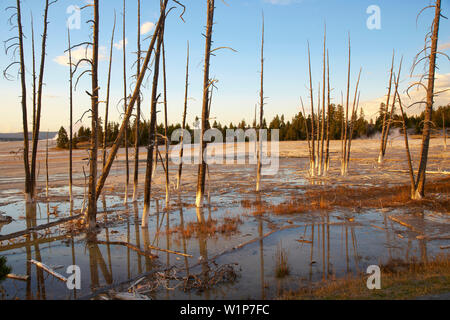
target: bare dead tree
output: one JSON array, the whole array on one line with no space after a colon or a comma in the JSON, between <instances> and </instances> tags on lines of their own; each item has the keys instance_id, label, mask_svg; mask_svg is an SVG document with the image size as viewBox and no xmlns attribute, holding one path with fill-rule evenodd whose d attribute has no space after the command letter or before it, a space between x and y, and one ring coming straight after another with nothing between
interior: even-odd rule
<instances>
[{"instance_id":1,"label":"bare dead tree","mask_svg":"<svg viewBox=\"0 0 450 320\"><path fill-rule=\"evenodd\" d=\"M48 136L48 132L47 130L46 141L46 154L45 158L46 176L46 196L48 199L49 195L49 152L48 154L49 144Z\"/></svg>"},{"instance_id":2,"label":"bare dead tree","mask_svg":"<svg viewBox=\"0 0 450 320\"><path fill-rule=\"evenodd\" d=\"M353 136L354 131L354 127L357 117L357 110L358 106L357 103L359 103L359 96L358 92L361 73L362 72L362 68L361 68L359 73L357 82L355 90L354 103L353 101L351 120L349 131L347 153L345 161L345 169L347 173L348 171L349 166L351 151L351 147Z\"/></svg>"},{"instance_id":3,"label":"bare dead tree","mask_svg":"<svg viewBox=\"0 0 450 320\"><path fill-rule=\"evenodd\" d=\"M73 162L73 75L74 77L73 69L72 54L71 43L70 32L70 28L68 28L68 43L69 49L68 47L69 54L68 52L69 58L69 111L70 115L69 116L70 120L69 127L69 194L70 202L73 202Z\"/></svg>"},{"instance_id":4,"label":"bare dead tree","mask_svg":"<svg viewBox=\"0 0 450 320\"><path fill-rule=\"evenodd\" d=\"M304 104L302 98L300 98L301 102L302 110L302 114L304 119L304 123L305 127L307 140L308 144L309 157L310 161L310 166L312 162L313 163L312 159L313 157L311 143L310 134L308 126L308 122L306 117L306 113L304 108Z\"/></svg>"},{"instance_id":5,"label":"bare dead tree","mask_svg":"<svg viewBox=\"0 0 450 320\"><path fill-rule=\"evenodd\" d=\"M152 181L153 160L154 148L158 143L158 138L156 132L157 103L159 96L157 96L160 64L161 49L164 35L164 28L165 6L161 8L162 19L161 30L158 34L158 42L156 48L154 64L154 70L151 101L151 116L149 128L149 145L147 148L147 163L145 180L144 199L144 208L141 226L143 227L148 227L148 218L150 207L150 201Z\"/></svg>"},{"instance_id":6,"label":"bare dead tree","mask_svg":"<svg viewBox=\"0 0 450 320\"><path fill-rule=\"evenodd\" d=\"M123 89L124 97L123 95L124 105L124 113L127 109L127 83L126 60L126 9L125 0L123 2L123 37L122 41L123 59L123 82L124 86ZM128 133L129 121L127 121L125 125L126 125L126 129L124 135L125 156L126 176L125 187L124 204L127 204L128 200L129 173L129 165L128 142Z\"/></svg>"},{"instance_id":7,"label":"bare dead tree","mask_svg":"<svg viewBox=\"0 0 450 320\"><path fill-rule=\"evenodd\" d=\"M135 136L135 149L134 168L133 191L133 202L137 201L138 195L139 166L139 158L140 136L140 129L141 107L141 95L139 94L136 105ZM137 2L138 7L137 12L137 61L136 65L137 69L136 78L137 79L139 75L141 66L141 1L139 0Z\"/></svg>"},{"instance_id":8,"label":"bare dead tree","mask_svg":"<svg viewBox=\"0 0 450 320\"><path fill-rule=\"evenodd\" d=\"M423 130L422 147L419 166L413 199L422 199L425 195L426 171L428 157L431 132L431 127L433 107L435 94L434 89L435 85L436 65L436 59L438 52L438 41L441 11L441 0L436 0L433 6L429 6L435 8L435 14L429 35L431 43L430 46L430 53L424 57L428 60L428 73L426 77L428 81L426 88L427 95L426 102L425 116Z\"/></svg>"},{"instance_id":9,"label":"bare dead tree","mask_svg":"<svg viewBox=\"0 0 450 320\"><path fill-rule=\"evenodd\" d=\"M143 63L141 69L139 76L137 79L134 91L129 102L128 107L125 114L117 137L111 148L109 156L105 166L101 175L98 181L96 191L97 199L99 198L113 164L118 151L119 147L124 135L126 120L129 121L133 111L134 106L140 94L140 89L145 76L156 41L161 30L166 16L166 12L165 8L167 7L168 0L164 0L163 5L163 9L157 24Z\"/></svg>"},{"instance_id":10,"label":"bare dead tree","mask_svg":"<svg viewBox=\"0 0 450 320\"><path fill-rule=\"evenodd\" d=\"M447 148L447 132L445 124L445 114L443 111L442 116L443 124L443 128L444 144L444 149L446 152Z\"/></svg>"},{"instance_id":11,"label":"bare dead tree","mask_svg":"<svg viewBox=\"0 0 450 320\"><path fill-rule=\"evenodd\" d=\"M383 157L384 157L386 153L388 140L390 131L391 123L392 123L395 110L395 99L394 99L392 104L391 109L387 123L385 131L383 146ZM396 91L398 87L399 86L399 82L402 66L403 59L402 61L401 59L397 77L397 81L395 83Z\"/></svg>"},{"instance_id":12,"label":"bare dead tree","mask_svg":"<svg viewBox=\"0 0 450 320\"><path fill-rule=\"evenodd\" d=\"M111 76L112 72L113 50L114 42L116 23L116 13L114 16L114 21L110 44L109 65L108 71L107 86L107 93L105 105L105 122L104 126L103 147L103 155L102 159L103 163L103 167L105 167L106 161L107 139L108 128L109 122L109 110L110 98Z\"/></svg>"},{"instance_id":13,"label":"bare dead tree","mask_svg":"<svg viewBox=\"0 0 450 320\"><path fill-rule=\"evenodd\" d=\"M386 124L389 107L390 100L392 87L393 72L395 57L395 49L393 52L391 69L390 72L388 91L387 97L387 101L383 111L382 133L380 143L380 151L378 161L379 164L382 164L384 159L385 153L384 145L386 128L387 126Z\"/></svg>"},{"instance_id":14,"label":"bare dead tree","mask_svg":"<svg viewBox=\"0 0 450 320\"><path fill-rule=\"evenodd\" d=\"M96 228L97 200L96 194L97 174L98 142L98 131L99 127L98 122L98 105L99 97L98 74L99 42L99 27L100 23L99 16L99 0L94 0L93 13L93 20L91 21L93 25L92 61L91 62L91 72L92 92L88 93L91 98L91 131L90 144L89 167L88 201L87 216L88 227L91 232Z\"/></svg>"},{"instance_id":15,"label":"bare dead tree","mask_svg":"<svg viewBox=\"0 0 450 320\"><path fill-rule=\"evenodd\" d=\"M323 55L323 75L322 106L321 132L321 141L319 166L318 173L320 177L323 174L324 170L324 157L325 131L326 109L326 101L325 97L326 87L326 36L326 24L325 26L324 32Z\"/></svg>"},{"instance_id":16,"label":"bare dead tree","mask_svg":"<svg viewBox=\"0 0 450 320\"><path fill-rule=\"evenodd\" d=\"M261 188L261 184L262 160L262 149L263 129L264 107L264 13L262 16L262 30L261 53L261 67L260 90L260 126L258 146L257 157L257 167L256 188L256 192L259 192Z\"/></svg>"},{"instance_id":17,"label":"bare dead tree","mask_svg":"<svg viewBox=\"0 0 450 320\"><path fill-rule=\"evenodd\" d=\"M327 52L327 124L326 135L327 139L326 144L326 148L325 169L325 174L327 174L329 169L330 159L330 128L331 114L331 110L330 91L331 93L330 84L330 67L328 49Z\"/></svg>"},{"instance_id":18,"label":"bare dead tree","mask_svg":"<svg viewBox=\"0 0 450 320\"><path fill-rule=\"evenodd\" d=\"M36 57L35 46L34 25L33 16L31 16L31 22L32 42L32 68L33 76L32 74L33 82L32 86L33 94L33 117L32 126L34 131L35 125L36 127L36 115L37 99L36 95L37 95L36 81L37 77L36 72Z\"/></svg>"},{"instance_id":19,"label":"bare dead tree","mask_svg":"<svg viewBox=\"0 0 450 320\"><path fill-rule=\"evenodd\" d=\"M163 81L164 103L164 117L165 151L165 180L166 202L166 209L169 205L170 201L170 191L169 168L169 147L170 145L168 135L168 116L167 97L167 93L166 70L166 66L165 53L164 40L162 46L162 51L163 73Z\"/></svg>"},{"instance_id":20,"label":"bare dead tree","mask_svg":"<svg viewBox=\"0 0 450 320\"><path fill-rule=\"evenodd\" d=\"M49 0L46 0L45 4L44 15L44 28L42 36L41 51L40 69L39 74L37 94L36 111L36 115L35 126L33 129L33 143L31 167L31 184L32 182L31 195L33 200L35 196L36 178L36 173L37 155L39 138L41 114L42 108L43 86L45 66L46 52L46 47L48 27L48 13L50 5L54 4L56 1L49 2Z\"/></svg>"},{"instance_id":21,"label":"bare dead tree","mask_svg":"<svg viewBox=\"0 0 450 320\"><path fill-rule=\"evenodd\" d=\"M184 132L186 129L186 124L187 108L188 102L189 72L189 41L187 44L187 54L186 71L185 92L184 109L182 123L182 133L180 143L180 152L179 156L180 158L180 162L178 170L177 183L177 190L180 190L181 184L181 180L183 164L184 146Z\"/></svg>"},{"instance_id":22,"label":"bare dead tree","mask_svg":"<svg viewBox=\"0 0 450 320\"><path fill-rule=\"evenodd\" d=\"M348 116L349 110L350 86L351 74L350 75L351 69L351 50L350 33L349 36L349 46L348 51L349 55L348 64L348 77L347 88L346 109L345 116L344 137L344 145L341 163L341 175L343 176L347 174L347 168L346 164L347 154L348 129L349 121L349 114Z\"/></svg>"},{"instance_id":23,"label":"bare dead tree","mask_svg":"<svg viewBox=\"0 0 450 320\"><path fill-rule=\"evenodd\" d=\"M311 111L311 136L312 142L311 146L312 150L312 158L310 164L310 174L313 178L315 175L315 165L316 161L315 154L315 140L314 135L315 137L314 123L315 119L314 112L314 99L313 95L312 74L311 65L310 50L310 46L308 41L308 52L309 74L310 91Z\"/></svg>"},{"instance_id":24,"label":"bare dead tree","mask_svg":"<svg viewBox=\"0 0 450 320\"><path fill-rule=\"evenodd\" d=\"M24 143L23 154L25 174L25 197L27 202L31 202L33 198L32 197L32 185L30 169L29 154L29 136L28 131L27 108L27 101L26 78L26 71L24 53L23 31L22 27L21 2L22 1L18 0L16 2L16 11L18 32L19 52L20 75L22 96L21 98L22 112L22 119L23 129Z\"/></svg>"},{"instance_id":25,"label":"bare dead tree","mask_svg":"<svg viewBox=\"0 0 450 320\"><path fill-rule=\"evenodd\" d=\"M204 151L206 148L206 143L204 140L204 134L207 129L209 120L208 110L209 102L209 88L212 83L209 78L210 62L211 51L212 35L214 19L214 0L207 0L207 17L206 36L204 69L203 90L202 119L200 145L200 162L198 172L197 192L196 199L196 207L199 208L203 206L203 200L205 188L206 170L206 163L204 159Z\"/></svg>"}]
</instances>

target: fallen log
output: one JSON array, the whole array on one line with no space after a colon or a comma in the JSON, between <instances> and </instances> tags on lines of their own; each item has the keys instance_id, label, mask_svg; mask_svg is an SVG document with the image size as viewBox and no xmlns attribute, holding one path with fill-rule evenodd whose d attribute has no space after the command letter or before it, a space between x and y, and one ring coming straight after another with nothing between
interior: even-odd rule
<instances>
[{"instance_id":1,"label":"fallen log","mask_svg":"<svg viewBox=\"0 0 450 320\"><path fill-rule=\"evenodd\" d=\"M68 280L68 279L53 270L48 266L41 262L31 259L30 262L34 264L38 267L42 269L48 273L52 275L56 278L64 282L67 282Z\"/></svg>"},{"instance_id":2,"label":"fallen log","mask_svg":"<svg viewBox=\"0 0 450 320\"><path fill-rule=\"evenodd\" d=\"M82 214L74 216L61 219L47 224L41 225L34 227L21 231L5 235L0 236L0 241L3 241L12 239L20 237L38 231L47 229L64 223L78 219L83 217L83 215Z\"/></svg>"},{"instance_id":3,"label":"fallen log","mask_svg":"<svg viewBox=\"0 0 450 320\"><path fill-rule=\"evenodd\" d=\"M29 281L27 280L31 277L28 275L20 275L12 274L13 273L6 275L6 278L15 280L24 281Z\"/></svg>"},{"instance_id":4,"label":"fallen log","mask_svg":"<svg viewBox=\"0 0 450 320\"><path fill-rule=\"evenodd\" d=\"M186 257L192 258L193 256L189 254L186 254L170 250L160 248L152 246L153 245L148 245L148 248L154 250L169 253Z\"/></svg>"},{"instance_id":5,"label":"fallen log","mask_svg":"<svg viewBox=\"0 0 450 320\"><path fill-rule=\"evenodd\" d=\"M104 241L103 241L96 241L96 243L104 245L110 245L123 246L127 247L132 250L143 256L145 256L151 259L158 258L158 256L142 250L136 246L132 244L125 242Z\"/></svg>"}]
</instances>

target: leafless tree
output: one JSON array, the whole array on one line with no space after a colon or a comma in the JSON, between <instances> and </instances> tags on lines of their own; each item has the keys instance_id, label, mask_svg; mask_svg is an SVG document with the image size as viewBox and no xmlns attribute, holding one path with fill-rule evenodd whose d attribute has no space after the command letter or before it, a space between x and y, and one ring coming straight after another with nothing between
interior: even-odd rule
<instances>
[{"instance_id":1,"label":"leafless tree","mask_svg":"<svg viewBox=\"0 0 450 320\"><path fill-rule=\"evenodd\" d=\"M158 86L160 63L161 50L164 34L164 18L162 18L161 30L158 34L158 41L155 52L154 71L152 87L151 106L151 116L149 128L149 143L147 155L147 163L145 180L144 199L144 208L142 220L142 227L147 227L148 223L148 216L150 208L150 201L152 181L153 157L155 144L158 144L158 138L156 132L156 127L157 105L159 96L157 95L158 91ZM165 6L161 8L162 17L165 17Z\"/></svg>"},{"instance_id":2,"label":"leafless tree","mask_svg":"<svg viewBox=\"0 0 450 320\"><path fill-rule=\"evenodd\" d=\"M123 80L124 88L123 86L124 94L123 98L124 102L124 113L127 109L127 83L126 60L126 9L125 0L123 2L123 37L122 41L123 59ZM126 129L124 135L125 157L126 175L125 188L124 203L127 204L128 200L129 173L129 165L128 142L128 134L129 120L126 123Z\"/></svg>"},{"instance_id":3,"label":"leafless tree","mask_svg":"<svg viewBox=\"0 0 450 320\"><path fill-rule=\"evenodd\" d=\"M164 132L165 138L164 136L165 144L165 180L166 202L166 209L169 205L170 199L170 191L169 168L169 148L170 146L168 134L168 119L167 96L167 88L166 69L166 65L164 41L163 40L162 47L162 52L163 72L163 76L164 108Z\"/></svg>"},{"instance_id":4,"label":"leafless tree","mask_svg":"<svg viewBox=\"0 0 450 320\"><path fill-rule=\"evenodd\" d=\"M202 118L200 145L200 162L198 172L198 177L196 201L196 207L199 208L203 206L203 200L205 188L206 170L206 163L204 159L204 151L206 148L206 143L204 140L204 134L207 129L209 120L208 108L209 104L209 88L212 83L209 77L211 51L212 35L214 19L214 0L207 0L207 19L206 34L205 55L204 68L203 91Z\"/></svg>"},{"instance_id":5,"label":"leafless tree","mask_svg":"<svg viewBox=\"0 0 450 320\"><path fill-rule=\"evenodd\" d=\"M180 152L179 156L180 158L180 162L178 170L177 183L177 190L179 190L181 186L181 180L183 164L184 144L184 132L186 128L186 124L187 108L188 103L189 71L189 41L187 44L187 54L186 71L185 92L184 109L182 123L182 134L180 142Z\"/></svg>"},{"instance_id":6,"label":"leafless tree","mask_svg":"<svg viewBox=\"0 0 450 320\"><path fill-rule=\"evenodd\" d=\"M141 107L141 95L139 94L136 105L135 135L135 149L134 168L133 191L133 202L137 201L138 195L139 166L139 157L140 135L140 129ZM136 65L137 69L136 78L139 76L141 65L141 1L139 0L137 2L138 7L137 14L137 61Z\"/></svg>"},{"instance_id":7,"label":"leafless tree","mask_svg":"<svg viewBox=\"0 0 450 320\"><path fill-rule=\"evenodd\" d=\"M310 46L308 41L308 52L309 74L310 91L311 111L311 140L312 138L311 148L312 156L310 164L310 174L313 178L315 175L315 166L316 162L315 149L315 136L314 123L315 119L314 110L314 99L313 95L312 74L311 65L310 50Z\"/></svg>"},{"instance_id":8,"label":"leafless tree","mask_svg":"<svg viewBox=\"0 0 450 320\"><path fill-rule=\"evenodd\" d=\"M414 63L412 70L413 72L415 67L420 61L427 60L428 62L428 71L424 78L427 79L428 84L426 86L421 81L412 85L414 86L422 86L426 88L427 95L425 104L426 104L422 143L419 166L414 190L413 199L422 199L425 195L426 171L428 157L431 132L431 127L434 98L438 92L435 92L436 60L437 54L441 52L438 51L438 41L441 11L441 0L435 0L434 4L424 8L435 8L435 14L433 22L431 26L431 31L426 35L427 40L425 44L425 50L422 50L425 56ZM449 61L450 58L446 56Z\"/></svg>"},{"instance_id":9,"label":"leafless tree","mask_svg":"<svg viewBox=\"0 0 450 320\"><path fill-rule=\"evenodd\" d=\"M256 192L259 192L261 188L261 182L262 162L261 164L262 158L263 129L264 107L264 14L262 17L262 30L261 53L261 67L260 90L260 113L259 126L260 128L259 135L257 159L257 169L256 188Z\"/></svg>"}]
</instances>

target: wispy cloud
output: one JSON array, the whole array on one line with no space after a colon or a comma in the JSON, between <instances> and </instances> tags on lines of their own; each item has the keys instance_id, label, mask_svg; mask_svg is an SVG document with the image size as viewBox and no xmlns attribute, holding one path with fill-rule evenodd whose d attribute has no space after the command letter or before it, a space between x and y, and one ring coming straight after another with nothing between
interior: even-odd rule
<instances>
[{"instance_id":1,"label":"wispy cloud","mask_svg":"<svg viewBox=\"0 0 450 320\"><path fill-rule=\"evenodd\" d=\"M71 54L72 56L72 63L77 64L80 60L85 59L92 59L92 49L87 49L83 47L79 47L79 48L72 50ZM64 66L68 66L69 64L69 55L70 54L66 53L64 55L58 56L57 57L53 59L53 61L60 65ZM106 59L106 54L105 56L106 48L102 46L100 47L99 48L99 61L102 61Z\"/></svg>"},{"instance_id":2,"label":"wispy cloud","mask_svg":"<svg viewBox=\"0 0 450 320\"><path fill-rule=\"evenodd\" d=\"M118 43L114 43L114 47L118 50L122 50L123 49L124 41L124 40L120 40ZM125 38L125 45L126 47L128 44L128 40L129 39Z\"/></svg>"},{"instance_id":3,"label":"wispy cloud","mask_svg":"<svg viewBox=\"0 0 450 320\"><path fill-rule=\"evenodd\" d=\"M450 42L445 43L439 44L438 49L440 51L446 51L450 49Z\"/></svg>"},{"instance_id":4,"label":"wispy cloud","mask_svg":"<svg viewBox=\"0 0 450 320\"><path fill-rule=\"evenodd\" d=\"M264 0L264 2L269 3L275 5L288 5L294 3L298 3L302 1L303 0Z\"/></svg>"},{"instance_id":5,"label":"wispy cloud","mask_svg":"<svg viewBox=\"0 0 450 320\"><path fill-rule=\"evenodd\" d=\"M141 35L144 35L148 33L154 29L155 28L155 24L152 22L144 22L146 23L142 24L141 29Z\"/></svg>"}]
</instances>

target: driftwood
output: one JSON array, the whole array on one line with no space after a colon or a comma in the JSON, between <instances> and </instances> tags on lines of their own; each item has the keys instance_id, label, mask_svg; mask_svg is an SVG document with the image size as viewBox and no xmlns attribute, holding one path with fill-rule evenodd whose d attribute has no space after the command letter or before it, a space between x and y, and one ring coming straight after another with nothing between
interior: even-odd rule
<instances>
[{"instance_id":1,"label":"driftwood","mask_svg":"<svg viewBox=\"0 0 450 320\"><path fill-rule=\"evenodd\" d=\"M75 216L65 218L46 224L34 227L21 231L13 233L6 235L0 236L0 241L3 241L12 239L20 237L34 232L46 229L71 221L84 217L80 214Z\"/></svg>"},{"instance_id":2,"label":"driftwood","mask_svg":"<svg viewBox=\"0 0 450 320\"><path fill-rule=\"evenodd\" d=\"M6 277L6 278L15 280L24 281L28 281L30 277L29 275L20 275L12 274L8 274Z\"/></svg>"},{"instance_id":3,"label":"driftwood","mask_svg":"<svg viewBox=\"0 0 450 320\"><path fill-rule=\"evenodd\" d=\"M68 279L53 270L48 266L41 262L32 259L28 261L34 264L38 267L42 269L48 273L52 275L56 278L64 282L67 282L68 280Z\"/></svg>"},{"instance_id":4,"label":"driftwood","mask_svg":"<svg viewBox=\"0 0 450 320\"><path fill-rule=\"evenodd\" d=\"M147 257L151 259L158 258L158 256L142 250L136 246L132 244L126 242L122 242L104 241L95 241L99 244L106 245L111 245L124 246L129 248L133 250L139 254Z\"/></svg>"},{"instance_id":5,"label":"driftwood","mask_svg":"<svg viewBox=\"0 0 450 320\"><path fill-rule=\"evenodd\" d=\"M149 245L148 248L154 250L169 253L178 255L191 258L193 257L192 255L178 252L170 250L168 250L152 246L153 245Z\"/></svg>"}]
</instances>

